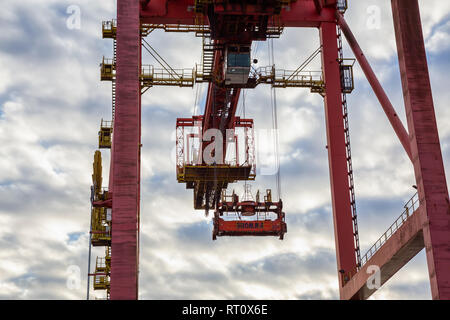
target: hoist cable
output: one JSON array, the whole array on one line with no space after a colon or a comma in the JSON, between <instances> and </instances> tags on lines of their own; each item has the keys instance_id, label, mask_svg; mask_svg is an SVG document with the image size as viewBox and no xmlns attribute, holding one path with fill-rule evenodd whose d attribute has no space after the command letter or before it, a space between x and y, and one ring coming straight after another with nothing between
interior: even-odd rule
<instances>
[{"instance_id":1,"label":"hoist cable","mask_svg":"<svg viewBox=\"0 0 450 320\"><path fill-rule=\"evenodd\" d=\"M245 100L246 96L245 98L246 93L245 88L242 93L242 108L241 110L243 114L243 118L245 119ZM247 180L245 180L244 185L244 190L248 189L247 188ZM248 150L244 151L247 153L248 156ZM248 159L246 159L247 164L248 166Z\"/></svg>"},{"instance_id":2,"label":"hoist cable","mask_svg":"<svg viewBox=\"0 0 450 320\"><path fill-rule=\"evenodd\" d=\"M271 96L272 118L272 127L274 134L274 138L273 140L274 146L275 164L277 172L276 173L276 184L278 199L282 198L281 197L280 161L279 156L279 144L278 129L277 106L276 90L273 86L271 89ZM274 66L274 56L273 39L270 39L268 42L269 60L270 64Z\"/></svg>"}]
</instances>

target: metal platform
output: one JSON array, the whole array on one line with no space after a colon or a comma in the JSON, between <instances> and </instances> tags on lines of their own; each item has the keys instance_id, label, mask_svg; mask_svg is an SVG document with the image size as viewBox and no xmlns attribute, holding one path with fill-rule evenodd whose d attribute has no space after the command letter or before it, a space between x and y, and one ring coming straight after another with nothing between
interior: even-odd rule
<instances>
[{"instance_id":1,"label":"metal platform","mask_svg":"<svg viewBox=\"0 0 450 320\"><path fill-rule=\"evenodd\" d=\"M199 181L219 181L227 183L232 183L238 181L251 180L255 180L255 175L251 174L252 166L242 166L220 165L187 165L181 168L178 168L177 180L181 183Z\"/></svg>"}]
</instances>

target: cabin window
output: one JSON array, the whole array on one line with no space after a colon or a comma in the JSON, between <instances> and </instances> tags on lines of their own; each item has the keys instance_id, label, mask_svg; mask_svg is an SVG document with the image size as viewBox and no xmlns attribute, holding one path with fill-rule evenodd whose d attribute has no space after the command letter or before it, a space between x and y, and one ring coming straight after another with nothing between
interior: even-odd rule
<instances>
[{"instance_id":1,"label":"cabin window","mask_svg":"<svg viewBox=\"0 0 450 320\"><path fill-rule=\"evenodd\" d=\"M228 54L227 65L229 67L246 67L246 68L250 67L250 54L246 54L230 53Z\"/></svg>"}]
</instances>

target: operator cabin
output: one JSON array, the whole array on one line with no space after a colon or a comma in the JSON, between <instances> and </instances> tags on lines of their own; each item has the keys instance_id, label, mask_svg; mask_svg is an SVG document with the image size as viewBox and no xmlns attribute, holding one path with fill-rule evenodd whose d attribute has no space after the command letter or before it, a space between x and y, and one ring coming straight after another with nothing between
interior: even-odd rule
<instances>
[{"instance_id":1,"label":"operator cabin","mask_svg":"<svg viewBox=\"0 0 450 320\"><path fill-rule=\"evenodd\" d=\"M250 45L236 44L231 44L225 46L225 66L224 71L225 85L243 85L247 84L249 76L251 63L250 54Z\"/></svg>"}]
</instances>

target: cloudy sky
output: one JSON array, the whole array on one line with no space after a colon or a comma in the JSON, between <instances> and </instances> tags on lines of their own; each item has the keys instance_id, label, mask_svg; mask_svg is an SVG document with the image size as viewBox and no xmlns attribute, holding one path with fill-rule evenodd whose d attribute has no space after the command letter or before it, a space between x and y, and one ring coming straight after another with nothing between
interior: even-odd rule
<instances>
[{"instance_id":1,"label":"cloudy sky","mask_svg":"<svg viewBox=\"0 0 450 320\"><path fill-rule=\"evenodd\" d=\"M100 119L111 119L111 84L99 82L99 66L102 56L112 57L112 41L101 39L101 21L115 17L115 0L38 0L31 2L3 0L0 21L0 299L85 299L88 250L89 204L92 165ZM284 241L273 238L221 238L211 241L212 222L200 211L193 211L192 192L176 182L174 156L174 130L176 118L193 115L196 90L188 88L152 88L143 97L142 211L140 282L140 299L337 299L338 295L324 116L323 99L305 89L277 90L281 168L281 195L285 208L288 231ZM401 213L403 205L413 194L414 177L412 168L358 65L355 66L356 90L348 97L361 247L363 254ZM389 0L352 0L346 18L405 124L404 110ZM450 43L450 2L439 0L421 0L422 19L437 117L446 172L450 173L450 118L448 82ZM372 299L430 299L430 292L425 255L423 251L374 295ZM274 42L275 64L281 68L294 69L319 46L318 31L314 29L290 30ZM193 35L167 34L155 31L148 40L173 67L191 67L200 60L200 40ZM257 129L271 129L270 88L260 87L246 93L246 116L254 118ZM276 191L275 175L257 177L252 190L271 188ZM80 28L67 28L69 6L80 9ZM259 43L254 51L260 66L268 65L267 43ZM110 152L102 151L106 184ZM95 249L92 256L104 254L101 249ZM143 63L154 63L146 55ZM242 186L235 185L237 192L242 194ZM201 97L196 110L203 109ZM268 151L263 142L257 148ZM80 269L79 286L75 277ZM347 46L346 56L353 57Z\"/></svg>"}]
</instances>

